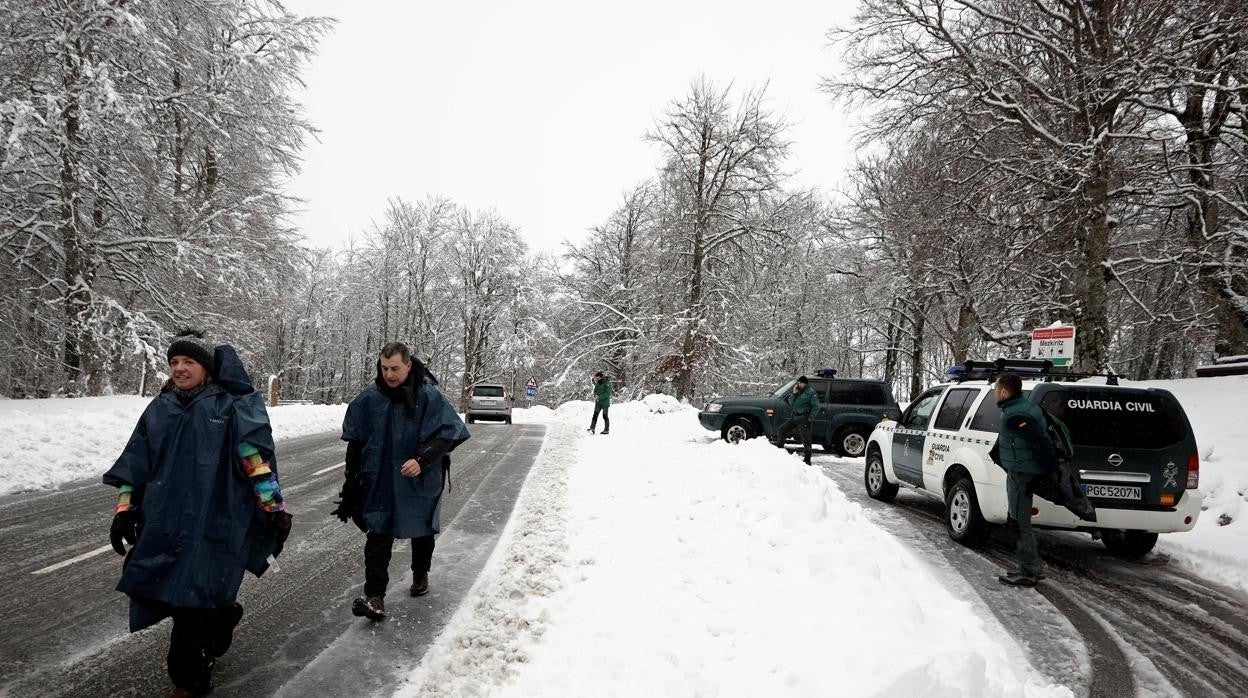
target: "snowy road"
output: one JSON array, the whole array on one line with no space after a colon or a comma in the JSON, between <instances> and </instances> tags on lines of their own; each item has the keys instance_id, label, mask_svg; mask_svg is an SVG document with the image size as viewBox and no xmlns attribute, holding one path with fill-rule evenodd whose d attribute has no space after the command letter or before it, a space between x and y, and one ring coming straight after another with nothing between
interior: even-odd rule
<instances>
[{"instance_id":1,"label":"snowy road","mask_svg":"<svg viewBox=\"0 0 1248 698\"><path fill-rule=\"evenodd\" d=\"M816 456L816 463L852 499L862 504L879 524L907 543L940 574L950 589L961 589L976 606L987 609L1026 648L1036 668L1080 694L1095 696L1212 696L1241 695L1248 684L1248 597L1166 564L1164 556L1154 554L1142 561L1128 562L1113 557L1086 534L1040 531L1040 550L1048 566L1038 593L1001 586L995 577L1012 564L1012 552L1002 532L995 533L986 547L975 551L950 541L944 526L943 504L903 489L894 503L886 504L867 498L862 481L862 461Z\"/></svg>"},{"instance_id":2,"label":"snowy road","mask_svg":"<svg viewBox=\"0 0 1248 698\"><path fill-rule=\"evenodd\" d=\"M278 444L284 490L296 524L278 569L259 580L248 577L239 596L247 611L230 652L217 666L215 695L364 695L394 683L415 663L460 602L493 549L544 437L544 426L476 424L472 439L455 452L452 474L454 489L446 495L429 595L414 600L406 596L408 546L396 545L386 622L374 625L350 615L349 602L362 588L362 534L328 515L341 483L342 444L336 433L294 439ZM134 635L126 633L126 598L115 591L120 559L105 546L114 492L94 481L72 484L55 493L21 494L0 498L0 617L6 620L0 640L0 695L163 696L170 690L163 662L168 638L168 622Z\"/></svg>"}]
</instances>

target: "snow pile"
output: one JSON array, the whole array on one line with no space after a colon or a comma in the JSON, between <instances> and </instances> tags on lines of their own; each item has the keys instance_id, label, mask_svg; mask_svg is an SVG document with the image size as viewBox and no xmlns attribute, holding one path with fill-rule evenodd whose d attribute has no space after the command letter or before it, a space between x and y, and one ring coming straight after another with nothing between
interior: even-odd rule
<instances>
[{"instance_id":1,"label":"snow pile","mask_svg":"<svg viewBox=\"0 0 1248 698\"><path fill-rule=\"evenodd\" d=\"M676 412L688 409L695 409L687 404L682 403L675 398L669 395L656 393L647 396L641 401L652 413L661 414Z\"/></svg>"},{"instance_id":2,"label":"snow pile","mask_svg":"<svg viewBox=\"0 0 1248 698\"><path fill-rule=\"evenodd\" d=\"M513 407L513 423L544 423L550 421L555 411L545 405L536 405L527 408Z\"/></svg>"},{"instance_id":3,"label":"snow pile","mask_svg":"<svg viewBox=\"0 0 1248 698\"><path fill-rule=\"evenodd\" d=\"M547 628L547 619L539 615L525 615L525 609L541 606L541 600L562 588L561 574L566 568L567 511L568 507L567 475L577 455L577 428L568 423L551 423L540 454L530 471L513 513L492 556L471 591L435 645L428 649L419 668L398 689L398 695L476 695L473 686L505 684L529 658L526 647L538 641Z\"/></svg>"},{"instance_id":4,"label":"snow pile","mask_svg":"<svg viewBox=\"0 0 1248 698\"><path fill-rule=\"evenodd\" d=\"M969 603L953 597L905 547L876 526L823 475L759 440L731 447L700 427L690 408L663 414L644 401L613 405L611 436L585 434L593 405L587 402L568 403L554 412L551 433L500 545L460 612L410 679L407 694L534 696L579 695L749 696L912 695L1069 695L1069 691L1019 669L1020 649L998 644Z\"/></svg>"},{"instance_id":5,"label":"snow pile","mask_svg":"<svg viewBox=\"0 0 1248 698\"><path fill-rule=\"evenodd\" d=\"M68 399L0 400L0 495L23 491L52 488L74 479L98 477L112 464L127 442L139 417L152 398L136 396L112 396ZM275 437L281 439L340 429L346 406L289 405L269 409Z\"/></svg>"},{"instance_id":6,"label":"snow pile","mask_svg":"<svg viewBox=\"0 0 1248 698\"><path fill-rule=\"evenodd\" d=\"M347 406L345 403L336 405L289 405L267 408L275 439L280 440L315 434L332 432L340 433Z\"/></svg>"},{"instance_id":7,"label":"snow pile","mask_svg":"<svg viewBox=\"0 0 1248 698\"><path fill-rule=\"evenodd\" d=\"M1204 508L1195 528L1190 532L1161 535L1158 550L1171 556L1172 560L1188 566L1203 576L1248 590L1248 429L1244 422L1243 402L1248 393L1248 375L1164 381L1132 382L1132 386L1163 388L1172 392L1183 406L1194 429L1200 457L1200 489L1205 497Z\"/></svg>"},{"instance_id":8,"label":"snow pile","mask_svg":"<svg viewBox=\"0 0 1248 698\"><path fill-rule=\"evenodd\" d=\"M150 399L136 396L91 397L93 398L12 400L0 402L0 494L54 487L64 482L103 473L119 455Z\"/></svg>"}]
</instances>

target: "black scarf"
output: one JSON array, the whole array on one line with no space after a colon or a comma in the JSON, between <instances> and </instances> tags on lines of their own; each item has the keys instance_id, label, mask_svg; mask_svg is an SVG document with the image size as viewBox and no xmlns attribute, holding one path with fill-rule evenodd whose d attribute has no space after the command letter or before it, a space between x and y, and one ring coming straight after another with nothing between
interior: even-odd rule
<instances>
[{"instance_id":1,"label":"black scarf","mask_svg":"<svg viewBox=\"0 0 1248 698\"><path fill-rule=\"evenodd\" d=\"M196 397L206 389L208 383L204 383L194 388L187 390L179 389L175 387L173 391L178 402L184 407L188 406Z\"/></svg>"},{"instance_id":2,"label":"black scarf","mask_svg":"<svg viewBox=\"0 0 1248 698\"><path fill-rule=\"evenodd\" d=\"M433 377L424 364L417 359L411 358L412 367L405 381L392 389L386 382L382 373L379 359L377 365L377 374L375 378L375 383L380 391L394 403L402 405L409 416L414 415L416 403L416 394L419 387ZM436 378L432 382L436 384Z\"/></svg>"}]
</instances>

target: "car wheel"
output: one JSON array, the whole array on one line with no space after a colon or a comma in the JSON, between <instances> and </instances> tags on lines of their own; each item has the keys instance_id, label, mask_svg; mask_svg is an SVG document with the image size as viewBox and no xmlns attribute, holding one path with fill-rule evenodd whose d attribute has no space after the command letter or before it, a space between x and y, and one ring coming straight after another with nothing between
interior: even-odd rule
<instances>
[{"instance_id":1,"label":"car wheel","mask_svg":"<svg viewBox=\"0 0 1248 698\"><path fill-rule=\"evenodd\" d=\"M1118 557L1127 558L1136 558L1141 557L1152 550L1158 539L1158 534L1154 532L1127 530L1108 530L1103 532L1101 538L1103 543L1110 553Z\"/></svg>"},{"instance_id":2,"label":"car wheel","mask_svg":"<svg viewBox=\"0 0 1248 698\"><path fill-rule=\"evenodd\" d=\"M969 546L978 545L986 539L988 532L987 524L983 518L978 502L973 483L969 478L963 477L954 483L946 495L946 523L950 537L957 542Z\"/></svg>"},{"instance_id":3,"label":"car wheel","mask_svg":"<svg viewBox=\"0 0 1248 698\"><path fill-rule=\"evenodd\" d=\"M887 480L881 453L873 448L867 456L864 471L864 482L867 494L874 499L885 502L891 502L895 497L899 488L897 484L891 483Z\"/></svg>"},{"instance_id":4,"label":"car wheel","mask_svg":"<svg viewBox=\"0 0 1248 698\"><path fill-rule=\"evenodd\" d=\"M757 434L753 424L748 419L741 417L737 417L728 421L723 430L722 435L723 439L731 443L737 443L743 440L754 438Z\"/></svg>"},{"instance_id":5,"label":"car wheel","mask_svg":"<svg viewBox=\"0 0 1248 698\"><path fill-rule=\"evenodd\" d=\"M867 433L860 427L848 427L839 432L836 442L838 450L843 457L860 457L865 453L867 442Z\"/></svg>"}]
</instances>

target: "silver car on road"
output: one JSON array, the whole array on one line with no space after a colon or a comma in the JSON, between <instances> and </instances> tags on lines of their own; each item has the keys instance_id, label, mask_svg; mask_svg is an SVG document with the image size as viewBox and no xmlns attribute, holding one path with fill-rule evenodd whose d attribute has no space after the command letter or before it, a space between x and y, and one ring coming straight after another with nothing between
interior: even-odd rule
<instances>
[{"instance_id":1,"label":"silver car on road","mask_svg":"<svg viewBox=\"0 0 1248 698\"><path fill-rule=\"evenodd\" d=\"M508 424L512 424L512 406L514 399L504 385L491 383L479 383L470 387L468 394L468 401L465 416L467 423L473 423L478 420L489 420L502 421Z\"/></svg>"}]
</instances>

